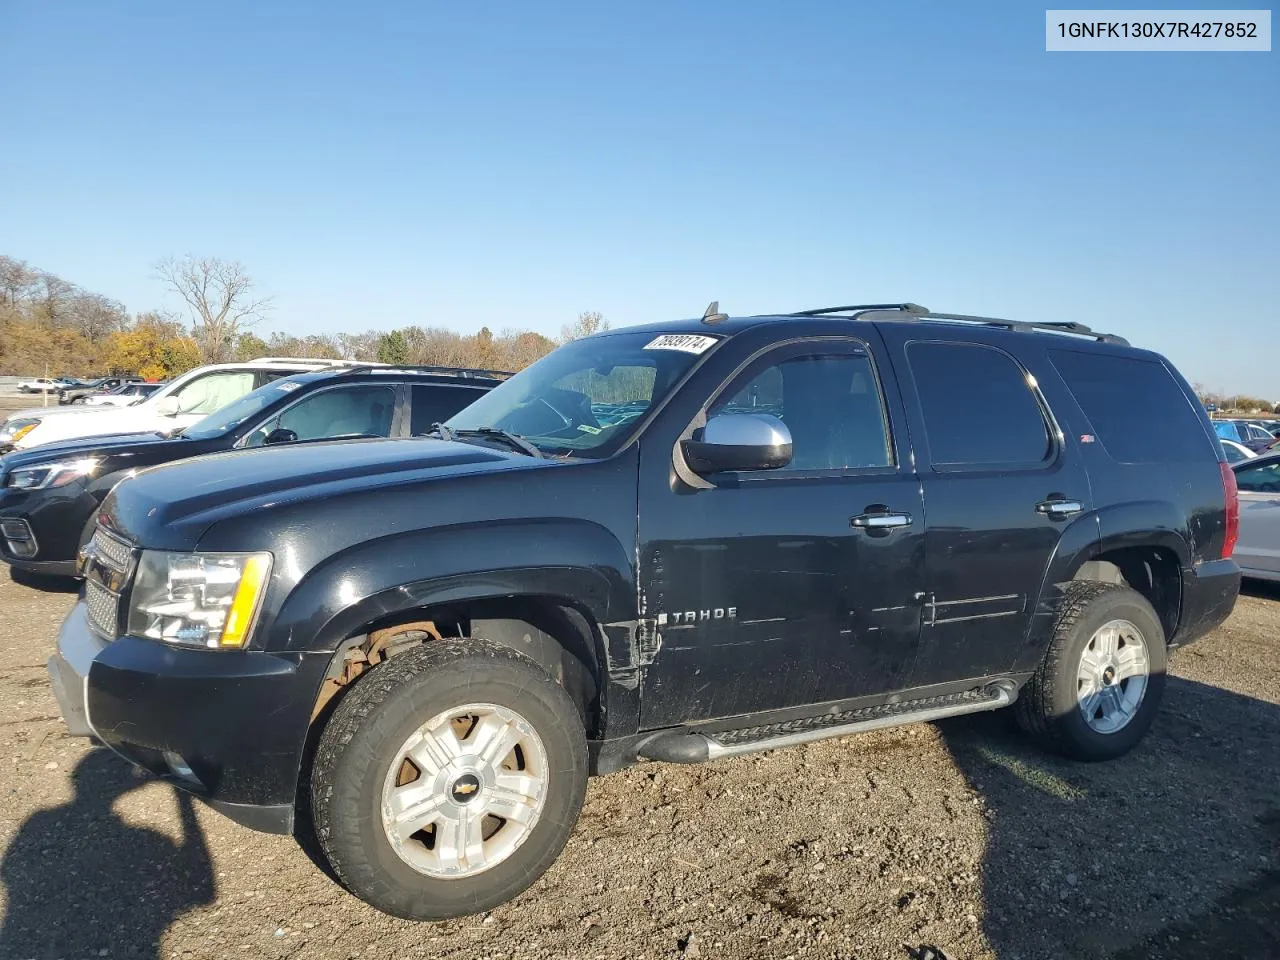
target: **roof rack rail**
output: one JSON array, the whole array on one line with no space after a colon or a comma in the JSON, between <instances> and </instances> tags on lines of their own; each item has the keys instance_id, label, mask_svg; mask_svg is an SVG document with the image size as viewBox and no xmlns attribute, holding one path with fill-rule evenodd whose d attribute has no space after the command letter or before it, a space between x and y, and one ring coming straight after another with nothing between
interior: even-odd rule
<instances>
[{"instance_id":1,"label":"roof rack rail","mask_svg":"<svg viewBox=\"0 0 1280 960\"><path fill-rule=\"evenodd\" d=\"M850 312L855 313L863 313L869 311L897 311L916 316L929 314L927 308L910 302L902 303L850 305L797 311L789 315L796 316L820 316Z\"/></svg>"},{"instance_id":2,"label":"roof rack rail","mask_svg":"<svg viewBox=\"0 0 1280 960\"><path fill-rule=\"evenodd\" d=\"M461 367L425 365L398 365L362 363L354 365L348 372L355 373L385 373L408 372L449 375L464 378L491 379L505 379L514 375L512 371L507 371Z\"/></svg>"},{"instance_id":3,"label":"roof rack rail","mask_svg":"<svg viewBox=\"0 0 1280 960\"><path fill-rule=\"evenodd\" d=\"M1046 331L1088 337L1098 341L1128 346L1130 341L1118 335L1097 331L1083 324L1075 322L1031 321L1017 321L991 317L933 312L922 306L912 303L866 305L826 308L793 312L789 316L804 317L851 313L850 319L861 319L881 321L912 322L926 320L981 324L1020 332Z\"/></svg>"}]
</instances>

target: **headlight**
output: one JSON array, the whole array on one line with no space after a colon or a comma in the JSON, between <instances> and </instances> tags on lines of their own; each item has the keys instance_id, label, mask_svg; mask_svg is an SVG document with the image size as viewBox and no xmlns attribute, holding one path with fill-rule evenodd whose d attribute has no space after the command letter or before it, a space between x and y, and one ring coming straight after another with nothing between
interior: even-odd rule
<instances>
[{"instance_id":1,"label":"headlight","mask_svg":"<svg viewBox=\"0 0 1280 960\"><path fill-rule=\"evenodd\" d=\"M40 419L18 419L7 422L0 432L0 442L11 444L15 443L41 423Z\"/></svg>"},{"instance_id":2,"label":"headlight","mask_svg":"<svg viewBox=\"0 0 1280 960\"><path fill-rule=\"evenodd\" d=\"M127 632L180 645L216 649L239 649L244 647L250 636L270 574L272 558L269 553L232 554L224 553L186 554L152 551L143 551L132 593Z\"/></svg>"},{"instance_id":3,"label":"headlight","mask_svg":"<svg viewBox=\"0 0 1280 960\"><path fill-rule=\"evenodd\" d=\"M100 461L96 458L86 458L76 460L62 461L36 466L16 468L9 473L5 481L5 486L20 489L39 489L64 486L78 478L92 475Z\"/></svg>"}]
</instances>

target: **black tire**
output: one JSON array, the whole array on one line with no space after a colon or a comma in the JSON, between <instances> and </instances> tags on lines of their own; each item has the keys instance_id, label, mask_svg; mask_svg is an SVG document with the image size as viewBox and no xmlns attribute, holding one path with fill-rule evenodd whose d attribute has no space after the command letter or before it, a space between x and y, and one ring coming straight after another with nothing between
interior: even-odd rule
<instances>
[{"instance_id":1,"label":"black tire","mask_svg":"<svg viewBox=\"0 0 1280 960\"><path fill-rule=\"evenodd\" d=\"M1014 709L1020 726L1046 747L1074 759L1089 761L1109 760L1127 753L1145 736L1156 716L1165 684L1167 655L1166 638L1159 618L1146 598L1127 586L1091 581L1078 581L1067 585L1051 641L1037 672L1021 692ZM1111 734L1091 729L1077 703L1077 674L1082 653L1098 629L1111 620L1127 620L1139 629L1146 644L1149 666L1146 690L1136 711L1126 725Z\"/></svg>"},{"instance_id":2,"label":"black tire","mask_svg":"<svg viewBox=\"0 0 1280 960\"><path fill-rule=\"evenodd\" d=\"M381 911L410 920L439 920L481 912L514 898L539 878L554 862L575 826L584 797L588 771L585 733L579 712L562 687L535 663L511 649L483 640L434 641L398 656L368 673L347 693L327 723L317 745L311 776L312 806L316 840L340 882L353 894ZM396 853L381 825L381 788L400 747L421 724L440 712L469 703L491 703L516 711L534 727L547 754L546 798L541 813L524 842L505 859L478 874L454 879L435 877L417 871Z\"/></svg>"}]
</instances>

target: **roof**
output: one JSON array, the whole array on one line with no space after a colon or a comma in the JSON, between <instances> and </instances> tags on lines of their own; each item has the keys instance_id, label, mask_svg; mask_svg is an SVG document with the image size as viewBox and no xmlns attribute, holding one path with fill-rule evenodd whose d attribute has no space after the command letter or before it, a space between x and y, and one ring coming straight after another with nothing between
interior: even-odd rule
<instances>
[{"instance_id":1,"label":"roof","mask_svg":"<svg viewBox=\"0 0 1280 960\"><path fill-rule=\"evenodd\" d=\"M398 380L419 380L426 382L460 386L493 386L512 375L508 372L446 367L402 367L386 365L352 365L343 367L302 372L291 375L288 379L304 384L338 379L373 378L386 378Z\"/></svg>"},{"instance_id":2,"label":"roof","mask_svg":"<svg viewBox=\"0 0 1280 960\"><path fill-rule=\"evenodd\" d=\"M882 323L912 323L935 329L980 328L1046 335L1064 339L1087 340L1127 347L1128 341L1117 335L1096 331L1081 323L1050 321L1023 321L971 315L933 312L913 302L887 304L868 304L812 309L781 313L745 316L730 316L719 312L717 303L711 304L703 318L671 321L625 327L595 335L600 336L628 332L717 334L732 335L759 325L801 320L818 321L824 320L858 322L867 321Z\"/></svg>"}]
</instances>

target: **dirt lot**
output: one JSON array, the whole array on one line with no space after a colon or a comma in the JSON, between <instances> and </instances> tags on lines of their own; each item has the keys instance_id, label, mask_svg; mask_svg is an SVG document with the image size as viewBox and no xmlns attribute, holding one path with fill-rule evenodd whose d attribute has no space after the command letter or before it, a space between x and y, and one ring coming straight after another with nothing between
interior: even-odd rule
<instances>
[{"instance_id":1,"label":"dirt lot","mask_svg":"<svg viewBox=\"0 0 1280 960\"><path fill-rule=\"evenodd\" d=\"M43 666L74 595L18 584L0 570L0 958L30 957L387 957L498 958L502 957L905 958L933 945L952 958L1280 958L1280 593L1252 592L1218 633L1178 655L1155 732L1135 754L1114 764L1084 765L1047 758L1025 743L998 714L878 733L697 767L650 764L592 782L579 828L554 869L519 900L480 918L419 926L382 916L347 895L315 867L292 839L253 834L154 781L136 777L116 758L64 734Z\"/></svg>"}]
</instances>

